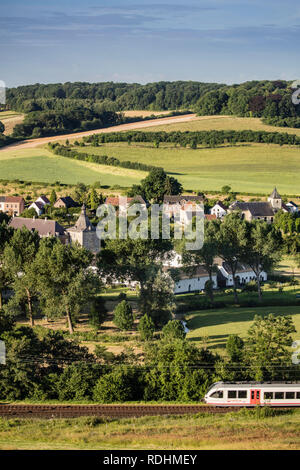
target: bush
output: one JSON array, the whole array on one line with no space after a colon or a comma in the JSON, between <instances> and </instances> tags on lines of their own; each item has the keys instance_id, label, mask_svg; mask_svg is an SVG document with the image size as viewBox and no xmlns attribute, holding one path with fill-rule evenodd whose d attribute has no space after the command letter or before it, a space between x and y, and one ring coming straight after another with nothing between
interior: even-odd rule
<instances>
[{"instance_id":1,"label":"bush","mask_svg":"<svg viewBox=\"0 0 300 470\"><path fill-rule=\"evenodd\" d=\"M124 300L117 305L117 306L114 311L114 323L119 329L124 330L128 330L132 329L134 320L133 315L132 308L128 301Z\"/></svg>"},{"instance_id":2,"label":"bush","mask_svg":"<svg viewBox=\"0 0 300 470\"><path fill-rule=\"evenodd\" d=\"M80 363L78 364L72 364L66 368L64 370L57 382L57 392L59 400L76 400L91 399L93 387L100 374L100 365Z\"/></svg>"},{"instance_id":3,"label":"bush","mask_svg":"<svg viewBox=\"0 0 300 470\"><path fill-rule=\"evenodd\" d=\"M163 327L162 332L162 334L164 339L172 340L177 339L184 339L186 335L183 324L180 320L171 320Z\"/></svg>"},{"instance_id":4,"label":"bush","mask_svg":"<svg viewBox=\"0 0 300 470\"><path fill-rule=\"evenodd\" d=\"M153 334L155 330L155 326L153 320L146 313L140 320L139 324L138 329L140 333L140 336L142 340L150 340L153 338Z\"/></svg>"},{"instance_id":5,"label":"bush","mask_svg":"<svg viewBox=\"0 0 300 470\"><path fill-rule=\"evenodd\" d=\"M117 366L113 371L101 377L96 384L93 391L93 397L96 402L104 403L121 402L141 399L142 395L142 391L139 386L141 379L139 371L131 367L125 366Z\"/></svg>"}]
</instances>

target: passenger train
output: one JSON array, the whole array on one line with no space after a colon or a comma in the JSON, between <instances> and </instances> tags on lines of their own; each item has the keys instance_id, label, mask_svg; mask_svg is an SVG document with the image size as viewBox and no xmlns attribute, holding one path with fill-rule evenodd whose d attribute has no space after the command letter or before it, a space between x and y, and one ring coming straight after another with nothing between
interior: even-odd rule
<instances>
[{"instance_id":1,"label":"passenger train","mask_svg":"<svg viewBox=\"0 0 300 470\"><path fill-rule=\"evenodd\" d=\"M216 382L210 387L205 396L204 400L207 404L219 407L231 406L249 407L270 405L268 406L277 407L283 406L285 407L300 406L300 383L284 382Z\"/></svg>"}]
</instances>

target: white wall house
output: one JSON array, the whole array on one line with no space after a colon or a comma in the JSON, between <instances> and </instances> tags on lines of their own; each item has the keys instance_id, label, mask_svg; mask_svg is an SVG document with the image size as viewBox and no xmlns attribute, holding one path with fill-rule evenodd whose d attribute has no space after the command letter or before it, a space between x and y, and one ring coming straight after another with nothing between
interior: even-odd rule
<instances>
[{"instance_id":1,"label":"white wall house","mask_svg":"<svg viewBox=\"0 0 300 470\"><path fill-rule=\"evenodd\" d=\"M181 278L175 282L174 290L174 294L186 293L191 292L199 291L203 291L205 287L205 283L209 280L209 276L206 270L201 266L197 266L192 274L187 274L186 272L182 271L179 276ZM213 274L212 279L215 289L218 287L217 282L217 274Z\"/></svg>"},{"instance_id":2,"label":"white wall house","mask_svg":"<svg viewBox=\"0 0 300 470\"><path fill-rule=\"evenodd\" d=\"M227 210L225 206L219 201L211 208L210 213L210 214L214 215L218 218L222 218L223 217L227 214Z\"/></svg>"},{"instance_id":3,"label":"white wall house","mask_svg":"<svg viewBox=\"0 0 300 470\"><path fill-rule=\"evenodd\" d=\"M234 285L232 272L228 264L224 262L220 265L217 266L218 270L218 284L221 288L223 283L225 287L230 287ZM236 272L236 277L240 285L244 285L251 281L256 280L256 275L252 269L246 264L238 263L238 268ZM260 275L260 279L262 282L267 280L267 272L262 271Z\"/></svg>"},{"instance_id":4,"label":"white wall house","mask_svg":"<svg viewBox=\"0 0 300 470\"><path fill-rule=\"evenodd\" d=\"M44 211L44 206L40 201L36 201L32 203L29 207L29 209L31 209L33 208L36 212L39 217Z\"/></svg>"},{"instance_id":5,"label":"white wall house","mask_svg":"<svg viewBox=\"0 0 300 470\"><path fill-rule=\"evenodd\" d=\"M297 213L299 212L299 208L298 207L293 201L290 201L284 205L288 208L289 212L293 213Z\"/></svg>"}]
</instances>

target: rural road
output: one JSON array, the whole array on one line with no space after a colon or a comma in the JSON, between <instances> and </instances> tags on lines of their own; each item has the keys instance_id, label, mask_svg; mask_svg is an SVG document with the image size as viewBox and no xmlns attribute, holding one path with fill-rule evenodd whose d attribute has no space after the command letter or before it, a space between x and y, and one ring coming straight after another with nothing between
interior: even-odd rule
<instances>
[{"instance_id":1,"label":"rural road","mask_svg":"<svg viewBox=\"0 0 300 470\"><path fill-rule=\"evenodd\" d=\"M59 141L69 139L74 139L95 134L116 132L142 129L155 126L169 124L185 122L193 120L198 117L194 114L184 115L143 121L132 123L124 124L116 126L106 128L98 129L82 132L63 135L26 140L6 146L0 149L0 152L8 149L13 150L30 148L34 148L47 143L55 141Z\"/></svg>"}]
</instances>

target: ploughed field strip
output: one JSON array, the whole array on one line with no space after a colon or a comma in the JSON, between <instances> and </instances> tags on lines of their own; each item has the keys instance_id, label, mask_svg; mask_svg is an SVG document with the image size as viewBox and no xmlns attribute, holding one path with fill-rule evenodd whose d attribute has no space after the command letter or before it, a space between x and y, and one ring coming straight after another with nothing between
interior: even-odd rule
<instances>
[{"instance_id":1,"label":"ploughed field strip","mask_svg":"<svg viewBox=\"0 0 300 470\"><path fill-rule=\"evenodd\" d=\"M0 417L7 418L62 418L75 418L83 416L90 416L116 418L139 417L145 416L168 415L181 415L203 413L226 413L234 411L238 411L239 407L235 407L217 408L212 406L202 405L22 405L0 404Z\"/></svg>"}]
</instances>

